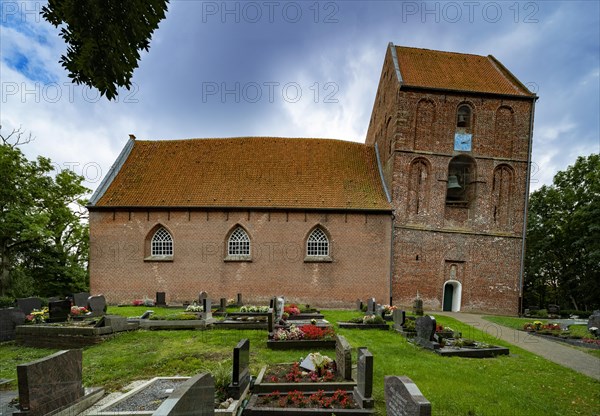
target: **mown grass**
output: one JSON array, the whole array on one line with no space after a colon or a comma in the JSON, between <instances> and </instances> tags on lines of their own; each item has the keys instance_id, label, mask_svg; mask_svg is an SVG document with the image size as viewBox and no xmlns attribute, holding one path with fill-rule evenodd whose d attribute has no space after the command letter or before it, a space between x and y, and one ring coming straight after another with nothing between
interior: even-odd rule
<instances>
[{"instance_id":1,"label":"mown grass","mask_svg":"<svg viewBox=\"0 0 600 416\"><path fill-rule=\"evenodd\" d=\"M512 355L483 360L441 357L412 345L394 331L367 331L336 328L337 332L345 336L354 348L365 346L374 354L374 392L377 414L385 414L384 388L384 375L406 375L415 381L427 399L431 401L434 415L502 416L523 415L592 415L600 413L599 382L499 340L450 318L439 316L437 322L462 332L464 336L491 343L510 347ZM213 369L222 362L230 366L232 349L242 337L251 340L251 372L256 376L261 366L269 363L290 362L306 355L308 351L273 351L266 348L266 332L258 330L158 331L139 330L120 335L102 344L85 348L83 368L85 386L103 386L111 391L119 389L132 381L157 376L190 375ZM11 342L0 344L0 378L16 378L15 365L42 357L54 351L19 347ZM332 323L360 315L354 311L322 311ZM146 309L137 307L132 311L126 308L110 308L108 312L131 316L140 315ZM320 351L334 358L334 350ZM167 314L173 313L174 309L166 309ZM153 308L158 314L161 308Z\"/></svg>"}]
</instances>

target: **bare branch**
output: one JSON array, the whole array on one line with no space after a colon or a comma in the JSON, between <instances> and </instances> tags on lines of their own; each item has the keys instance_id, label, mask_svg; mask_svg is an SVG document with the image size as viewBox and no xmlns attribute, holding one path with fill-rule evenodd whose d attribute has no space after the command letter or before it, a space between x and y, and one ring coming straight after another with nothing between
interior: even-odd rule
<instances>
[{"instance_id":1,"label":"bare branch","mask_svg":"<svg viewBox=\"0 0 600 416\"><path fill-rule=\"evenodd\" d=\"M22 126L19 126L19 128L13 128L12 132L5 137L1 132L2 127L0 124L0 139L2 140L2 144L14 148L21 145L27 144L35 140L35 138L30 131L28 135L27 135L25 130L22 129Z\"/></svg>"}]
</instances>

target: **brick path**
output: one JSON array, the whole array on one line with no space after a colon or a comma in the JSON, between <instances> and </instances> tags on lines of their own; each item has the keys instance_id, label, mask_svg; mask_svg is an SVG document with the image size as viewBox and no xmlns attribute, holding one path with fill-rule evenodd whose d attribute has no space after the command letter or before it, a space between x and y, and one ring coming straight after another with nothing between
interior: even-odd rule
<instances>
[{"instance_id":1,"label":"brick path","mask_svg":"<svg viewBox=\"0 0 600 416\"><path fill-rule=\"evenodd\" d=\"M464 313L440 312L432 312L431 315L442 315L451 317L485 332L491 336L496 337L530 352L543 357L553 362L571 369L600 381L600 359L568 345L531 335L524 332L503 326L484 320L480 315Z\"/></svg>"}]
</instances>

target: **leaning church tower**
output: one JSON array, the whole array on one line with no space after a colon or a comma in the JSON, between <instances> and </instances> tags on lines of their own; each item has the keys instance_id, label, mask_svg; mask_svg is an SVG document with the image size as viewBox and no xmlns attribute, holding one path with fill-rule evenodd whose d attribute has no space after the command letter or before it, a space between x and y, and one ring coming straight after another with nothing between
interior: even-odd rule
<instances>
[{"instance_id":1,"label":"leaning church tower","mask_svg":"<svg viewBox=\"0 0 600 416\"><path fill-rule=\"evenodd\" d=\"M417 295L424 301L425 307L433 310L474 311L514 315L519 311L522 286L522 265L534 107L537 96L532 93L493 56L482 56L397 46L389 43L366 138L366 144L376 145L385 183L394 207L393 243L392 298L395 304L410 305Z\"/></svg>"}]
</instances>

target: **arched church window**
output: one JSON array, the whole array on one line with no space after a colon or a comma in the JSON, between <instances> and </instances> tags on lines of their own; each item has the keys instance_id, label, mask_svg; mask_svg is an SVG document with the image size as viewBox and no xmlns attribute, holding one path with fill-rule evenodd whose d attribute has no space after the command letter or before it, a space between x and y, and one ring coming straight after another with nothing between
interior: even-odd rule
<instances>
[{"instance_id":1,"label":"arched church window","mask_svg":"<svg viewBox=\"0 0 600 416\"><path fill-rule=\"evenodd\" d=\"M171 235L164 227L160 227L155 233L152 238L151 243L151 256L173 256L173 239Z\"/></svg>"}]
</instances>

